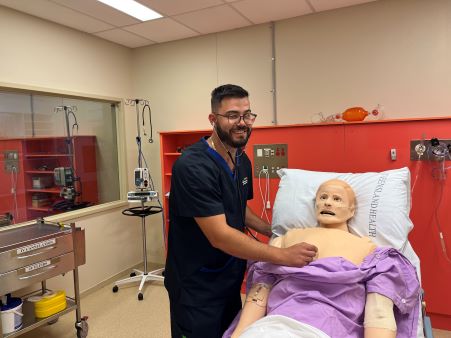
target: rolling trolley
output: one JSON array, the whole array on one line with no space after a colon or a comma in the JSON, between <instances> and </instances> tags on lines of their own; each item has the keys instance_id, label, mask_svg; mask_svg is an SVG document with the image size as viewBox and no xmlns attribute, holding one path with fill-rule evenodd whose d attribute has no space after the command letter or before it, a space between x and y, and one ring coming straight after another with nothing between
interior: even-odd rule
<instances>
[{"instance_id":1,"label":"rolling trolley","mask_svg":"<svg viewBox=\"0 0 451 338\"><path fill-rule=\"evenodd\" d=\"M75 227L74 223L66 225L47 223L41 219L33 224L0 231L0 296L8 294L37 283L41 283L42 289L24 297L23 304L23 320L22 327L14 332L3 334L3 328L0 320L0 337L7 338L16 337L35 328L46 324L55 322L60 316L73 310L77 313L75 327L78 338L87 338L88 330L87 317L81 317L78 266L85 264L85 245L84 230ZM73 270L74 288L74 298L66 297L67 306L64 310L45 318L35 318L33 303L26 300L29 296L43 294L47 291L46 280Z\"/></svg>"}]
</instances>

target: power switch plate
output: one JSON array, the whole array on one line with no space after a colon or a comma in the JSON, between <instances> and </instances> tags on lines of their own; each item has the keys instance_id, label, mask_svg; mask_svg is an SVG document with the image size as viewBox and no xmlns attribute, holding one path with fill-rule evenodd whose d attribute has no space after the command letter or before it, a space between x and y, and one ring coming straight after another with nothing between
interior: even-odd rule
<instances>
[{"instance_id":1,"label":"power switch plate","mask_svg":"<svg viewBox=\"0 0 451 338\"><path fill-rule=\"evenodd\" d=\"M395 161L397 158L397 150L394 148L393 147L390 151L390 156L392 161Z\"/></svg>"},{"instance_id":2,"label":"power switch plate","mask_svg":"<svg viewBox=\"0 0 451 338\"><path fill-rule=\"evenodd\" d=\"M278 178L277 170L288 167L288 144L255 144L254 147L254 177L261 177L265 177L265 174L259 173L265 168L269 174L269 178Z\"/></svg>"}]
</instances>

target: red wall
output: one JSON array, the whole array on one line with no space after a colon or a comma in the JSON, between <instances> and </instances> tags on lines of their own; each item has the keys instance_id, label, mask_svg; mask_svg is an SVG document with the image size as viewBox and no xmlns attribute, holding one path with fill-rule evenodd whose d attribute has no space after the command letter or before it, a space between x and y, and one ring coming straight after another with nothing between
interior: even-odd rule
<instances>
[{"instance_id":1,"label":"red wall","mask_svg":"<svg viewBox=\"0 0 451 338\"><path fill-rule=\"evenodd\" d=\"M413 183L418 172L418 177L412 197L412 210L410 215L415 227L408 237L421 262L422 286L425 291L426 308L432 320L432 327L451 330L451 263L442 250L437 224L438 219L444 235L446 247L451 257L451 212L448 212L451 200L450 194L451 176L443 181L433 180L431 170L438 163L410 161L410 141L434 137L441 139L451 139L451 118L400 120L367 122L267 127L255 127L245 151L253 161L253 144L271 144L284 143L288 144L288 167L319 171L354 172L382 171L406 166L410 169ZM161 142L163 185L163 193L169 192L171 167L178 154L174 154L176 148L194 143L204 135L210 135L211 131L160 132ZM259 216L263 208L258 185L258 179L254 178L254 199L248 204ZM270 198L272 207L278 187L279 179L270 179ZM394 147L397 151L397 161L390 160L390 151ZM167 197L163 200L167 218ZM451 161L446 161L445 166L451 166ZM442 188L444 193L440 202L440 195Z\"/></svg>"},{"instance_id":2,"label":"red wall","mask_svg":"<svg viewBox=\"0 0 451 338\"><path fill-rule=\"evenodd\" d=\"M255 128L246 149L246 153L253 161L253 144L288 143L288 168L300 168L308 170L345 172L357 172L380 171L407 166L411 171L412 185L418 172L419 174L412 197L412 210L410 215L415 227L409 235L412 246L420 258L421 263L422 285L425 291L425 298L428 312L431 316L433 327L451 330L451 261L447 260L440 243L436 217L436 210L448 252L451 257L451 211L449 213L451 177L443 181L433 179L431 172L436 163L410 160L410 140L421 140L423 133L427 139L434 137L441 139L451 139L451 119L435 119L429 120L394 121L382 121L367 123L285 126L279 127ZM249 205L260 216L262 203L258 186L258 179L254 179L254 199ZM279 179L271 179L270 185L271 189L270 199L272 206L278 186ZM389 158L392 147L397 149L397 160L393 161ZM451 166L451 161L446 161L444 166ZM440 192L443 188L443 195L440 203Z\"/></svg>"}]
</instances>

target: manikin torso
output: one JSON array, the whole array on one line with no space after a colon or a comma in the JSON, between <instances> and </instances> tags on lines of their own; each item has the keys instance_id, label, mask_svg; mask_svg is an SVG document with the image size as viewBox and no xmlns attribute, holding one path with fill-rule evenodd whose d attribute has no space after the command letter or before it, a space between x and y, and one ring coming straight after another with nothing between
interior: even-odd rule
<instances>
[{"instance_id":1,"label":"manikin torso","mask_svg":"<svg viewBox=\"0 0 451 338\"><path fill-rule=\"evenodd\" d=\"M316 259L331 257L342 257L356 265L360 265L365 257L371 253L376 249L376 245L367 237L359 237L346 231L335 229L316 227L315 228L297 229L290 230L283 236L277 237L271 241L271 245L284 248L298 243L305 242L314 245L318 248Z\"/></svg>"}]
</instances>

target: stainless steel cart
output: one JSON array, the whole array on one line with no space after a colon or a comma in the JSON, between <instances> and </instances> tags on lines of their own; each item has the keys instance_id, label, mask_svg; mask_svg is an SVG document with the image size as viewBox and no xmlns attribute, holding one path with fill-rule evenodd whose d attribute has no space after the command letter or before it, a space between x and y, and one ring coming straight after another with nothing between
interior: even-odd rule
<instances>
[{"instance_id":1,"label":"stainless steel cart","mask_svg":"<svg viewBox=\"0 0 451 338\"><path fill-rule=\"evenodd\" d=\"M85 338L88 332L87 317L81 317L78 266L85 264L85 247L84 230L75 227L75 224L65 225L47 223L40 219L34 224L0 231L0 296L10 293L37 283L42 283L42 289L35 292L37 294L46 292L46 280L73 270L75 298L67 297L67 308L59 313L41 319L35 318L33 304L24 299L23 308L23 327L17 331L2 335L2 324L0 320L0 337L7 338L15 337L42 325L56 321L61 315L74 310L76 311L76 321L75 326L78 338Z\"/></svg>"}]
</instances>

